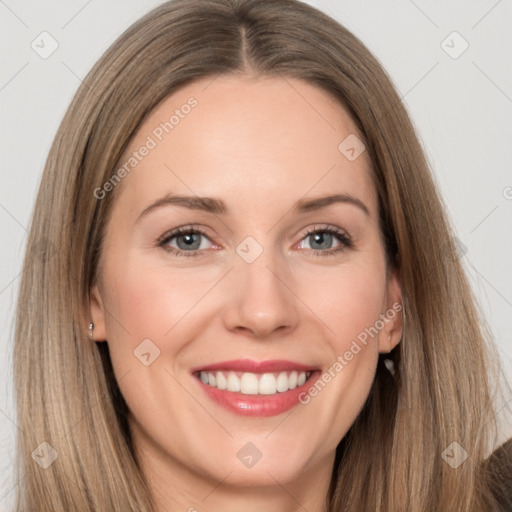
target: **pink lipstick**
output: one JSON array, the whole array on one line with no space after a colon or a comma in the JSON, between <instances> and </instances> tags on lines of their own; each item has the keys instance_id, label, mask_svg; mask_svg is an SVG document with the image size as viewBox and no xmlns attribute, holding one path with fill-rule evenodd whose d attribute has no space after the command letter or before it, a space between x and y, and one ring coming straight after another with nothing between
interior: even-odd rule
<instances>
[{"instance_id":1,"label":"pink lipstick","mask_svg":"<svg viewBox=\"0 0 512 512\"><path fill-rule=\"evenodd\" d=\"M200 386L210 399L230 411L241 415L266 417L278 415L287 411L299 403L298 396L312 385L313 381L321 374L318 368L287 360L280 360L256 361L245 359L239 359L193 368L191 372Z\"/></svg>"}]
</instances>

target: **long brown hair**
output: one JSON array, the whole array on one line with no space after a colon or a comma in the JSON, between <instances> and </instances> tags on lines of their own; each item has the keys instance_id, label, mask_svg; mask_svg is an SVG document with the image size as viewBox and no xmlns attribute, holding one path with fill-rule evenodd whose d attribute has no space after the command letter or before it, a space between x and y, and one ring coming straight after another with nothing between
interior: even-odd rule
<instances>
[{"instance_id":1,"label":"long brown hair","mask_svg":"<svg viewBox=\"0 0 512 512\"><path fill-rule=\"evenodd\" d=\"M154 510L149 490L135 459L126 420L126 407L113 376L105 347L87 339L89 293L98 273L104 230L116 193L115 189L99 201L92 192L112 178L121 155L144 118L156 105L179 87L201 77L247 73L304 80L330 93L349 111L365 140L380 205L380 223L389 264L399 268L405 312L405 330L400 344L386 357L394 362L394 378L380 357L370 396L357 419L338 447L328 500L329 511L464 511L491 510L495 507L487 474L481 470L481 463L493 448L497 429L493 401L500 373L495 349L460 262L444 206L407 113L388 75L366 47L340 24L318 10L295 0L176 0L162 4L126 30L104 54L84 80L67 111L50 150L33 213L17 307L15 343L15 378L20 434L18 441L19 486L17 511L84 511L114 510L147 512ZM468 459L455 469L442 458L450 448L467 451ZM50 463L46 468L35 462L38 453Z\"/></svg>"}]
</instances>

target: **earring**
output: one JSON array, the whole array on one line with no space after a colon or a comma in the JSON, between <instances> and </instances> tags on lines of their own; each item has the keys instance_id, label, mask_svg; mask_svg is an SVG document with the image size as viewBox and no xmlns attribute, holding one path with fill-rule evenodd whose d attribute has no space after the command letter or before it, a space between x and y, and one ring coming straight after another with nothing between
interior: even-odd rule
<instances>
[{"instance_id":1,"label":"earring","mask_svg":"<svg viewBox=\"0 0 512 512\"><path fill-rule=\"evenodd\" d=\"M394 361L390 359L384 359L383 361L385 366L389 372L394 378L395 375L395 370Z\"/></svg>"},{"instance_id":2,"label":"earring","mask_svg":"<svg viewBox=\"0 0 512 512\"><path fill-rule=\"evenodd\" d=\"M92 321L89 325L89 338L91 338L92 339L94 327L94 323Z\"/></svg>"}]
</instances>

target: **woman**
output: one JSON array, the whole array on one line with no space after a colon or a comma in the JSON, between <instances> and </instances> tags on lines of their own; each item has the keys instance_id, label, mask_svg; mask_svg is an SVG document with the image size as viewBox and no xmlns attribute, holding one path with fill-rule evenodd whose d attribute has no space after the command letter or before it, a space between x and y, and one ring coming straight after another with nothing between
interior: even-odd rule
<instances>
[{"instance_id":1,"label":"woman","mask_svg":"<svg viewBox=\"0 0 512 512\"><path fill-rule=\"evenodd\" d=\"M271 510L348 511L499 510L494 486L507 458L491 471L483 463L494 447L496 423L492 399L500 369L460 264L443 207L409 118L386 73L359 40L326 15L298 1L177 0L163 4L128 29L103 56L81 85L60 127L47 162L34 213L19 296L15 353L15 372L19 418L19 472L25 476L18 497L18 510L93 511L104 510ZM49 257L30 258L35 245Z\"/></svg>"}]
</instances>

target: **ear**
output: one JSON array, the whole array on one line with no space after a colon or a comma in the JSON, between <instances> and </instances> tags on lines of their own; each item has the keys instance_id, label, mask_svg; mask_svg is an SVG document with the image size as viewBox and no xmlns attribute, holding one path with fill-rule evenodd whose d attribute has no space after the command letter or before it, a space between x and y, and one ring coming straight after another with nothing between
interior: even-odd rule
<instances>
[{"instance_id":1,"label":"ear","mask_svg":"<svg viewBox=\"0 0 512 512\"><path fill-rule=\"evenodd\" d=\"M385 310L381 316L384 326L379 333L378 344L380 353L388 353L397 346L401 339L403 331L403 307L401 289L401 285L397 269L392 269L388 274L386 299L385 306Z\"/></svg>"},{"instance_id":2,"label":"ear","mask_svg":"<svg viewBox=\"0 0 512 512\"><path fill-rule=\"evenodd\" d=\"M94 324L92 336L92 341L105 341L107 337L106 335L105 310L102 297L98 285L96 284L91 288L90 308L91 320Z\"/></svg>"}]
</instances>

